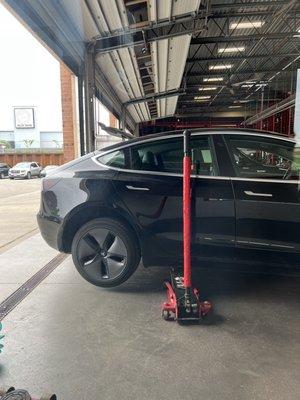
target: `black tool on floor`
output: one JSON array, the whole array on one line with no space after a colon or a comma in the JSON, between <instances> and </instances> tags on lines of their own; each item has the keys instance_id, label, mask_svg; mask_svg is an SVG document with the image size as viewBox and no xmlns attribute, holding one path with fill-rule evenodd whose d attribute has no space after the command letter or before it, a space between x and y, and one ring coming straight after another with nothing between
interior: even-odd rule
<instances>
[{"instance_id":1,"label":"black tool on floor","mask_svg":"<svg viewBox=\"0 0 300 400\"><path fill-rule=\"evenodd\" d=\"M10 388L6 390L0 389L0 400L57 400L57 396L54 394L45 395L41 397L38 399L31 397L31 396L26 390L18 389L13 388L15 387L10 387Z\"/></svg>"}]
</instances>

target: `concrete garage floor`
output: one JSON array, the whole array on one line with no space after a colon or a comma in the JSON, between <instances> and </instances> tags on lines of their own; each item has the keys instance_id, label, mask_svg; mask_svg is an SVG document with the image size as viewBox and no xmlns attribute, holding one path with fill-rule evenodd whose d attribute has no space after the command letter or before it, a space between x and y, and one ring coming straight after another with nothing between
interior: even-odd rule
<instances>
[{"instance_id":1,"label":"concrete garage floor","mask_svg":"<svg viewBox=\"0 0 300 400\"><path fill-rule=\"evenodd\" d=\"M5 348L0 357L0 386L15 386L28 389L36 397L44 392L56 392L61 400L88 399L134 399L157 400L161 399L254 400L294 400L300 396L300 362L299 277L290 277L243 274L213 270L198 271L196 276L203 289L203 294L212 300L215 306L214 316L202 326L179 326L173 322L166 322L160 318L160 304L164 298L162 283L168 272L157 268L149 270L141 269L122 287L109 290L97 288L87 283L77 274L69 257L41 284L3 320L5 335ZM55 251L48 248L39 235L35 235L0 255L0 291L2 299L9 294L55 255Z\"/></svg>"},{"instance_id":2,"label":"concrete garage floor","mask_svg":"<svg viewBox=\"0 0 300 400\"><path fill-rule=\"evenodd\" d=\"M8 248L37 231L36 214L39 207L41 180L36 178L29 180L10 180L8 179L0 180L0 200L1 198L0 209L1 220L0 223L0 254Z\"/></svg>"}]
</instances>

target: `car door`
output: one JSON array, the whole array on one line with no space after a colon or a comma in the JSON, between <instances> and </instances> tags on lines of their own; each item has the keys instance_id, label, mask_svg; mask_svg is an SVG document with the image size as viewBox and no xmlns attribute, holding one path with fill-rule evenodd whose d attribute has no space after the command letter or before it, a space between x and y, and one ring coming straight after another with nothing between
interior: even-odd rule
<instances>
[{"instance_id":1,"label":"car door","mask_svg":"<svg viewBox=\"0 0 300 400\"><path fill-rule=\"evenodd\" d=\"M235 241L235 211L234 198L231 181L228 176L232 170L224 144L221 136L217 134L213 134L209 136L195 135L192 146L197 153L197 155L192 162L196 162L196 175L193 184L195 211L196 216L194 230L194 254L200 258L207 258L217 260L231 259L234 255Z\"/></svg>"},{"instance_id":2,"label":"car door","mask_svg":"<svg viewBox=\"0 0 300 400\"><path fill-rule=\"evenodd\" d=\"M37 164L35 163L31 163L30 167L30 171L32 176L37 176L39 173L39 168Z\"/></svg>"},{"instance_id":3,"label":"car door","mask_svg":"<svg viewBox=\"0 0 300 400\"><path fill-rule=\"evenodd\" d=\"M181 260L182 250L182 168L183 146L182 136L175 136L152 140L128 148L129 169L120 169L114 180L114 184L119 197L137 222L141 230L144 260L146 264L164 263L165 260L174 265ZM209 175L217 175L216 159L212 157L213 145L208 136L192 136L192 146L197 152L195 157L203 156L198 161L205 177L202 181L201 176L192 178L193 194L192 218L193 224L192 252L194 257L199 257L208 253L208 249L224 243L221 239L220 229L216 221L221 216L226 202L218 201L219 198L225 199L220 193L225 185L223 179L209 179ZM231 192L231 225L229 242L234 246L234 210L233 197Z\"/></svg>"},{"instance_id":4,"label":"car door","mask_svg":"<svg viewBox=\"0 0 300 400\"><path fill-rule=\"evenodd\" d=\"M236 176L232 180L236 204L236 224L237 246L244 249L267 250L270 254L276 252L300 252L299 232L300 228L300 213L299 172L300 168L298 150L292 141L263 136L242 134L244 135L224 135L228 148ZM276 259L281 258L276 255Z\"/></svg>"}]
</instances>

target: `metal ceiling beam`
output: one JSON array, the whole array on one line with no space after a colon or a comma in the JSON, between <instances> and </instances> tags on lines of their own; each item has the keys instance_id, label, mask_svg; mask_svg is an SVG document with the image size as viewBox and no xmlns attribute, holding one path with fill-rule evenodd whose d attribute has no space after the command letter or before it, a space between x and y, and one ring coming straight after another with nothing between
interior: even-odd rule
<instances>
[{"instance_id":1,"label":"metal ceiling beam","mask_svg":"<svg viewBox=\"0 0 300 400\"><path fill-rule=\"evenodd\" d=\"M211 76L211 77L215 76L219 76L230 75L230 76L234 75L255 74L261 73L262 74L271 73L275 73L279 71L277 70L271 69L273 70L240 70L236 71L222 70L216 70L201 72L190 72L187 78L192 77L204 77ZM294 69L290 68L283 71L294 71ZM211 85L213 85L213 82L211 82Z\"/></svg>"},{"instance_id":2,"label":"metal ceiling beam","mask_svg":"<svg viewBox=\"0 0 300 400\"><path fill-rule=\"evenodd\" d=\"M177 96L186 94L184 90L173 90L169 91L153 94L148 95L133 99L124 103L125 106L129 106L129 105L147 102L153 102L159 99L160 99Z\"/></svg>"},{"instance_id":3,"label":"metal ceiling beam","mask_svg":"<svg viewBox=\"0 0 300 400\"><path fill-rule=\"evenodd\" d=\"M242 8L250 8L255 7L253 8L260 7L281 7L281 6L286 4L286 0L278 0L274 1L255 1L246 3L246 2L226 3L221 3L213 4L211 5L211 9L218 9L216 10L227 8L233 9Z\"/></svg>"},{"instance_id":4,"label":"metal ceiling beam","mask_svg":"<svg viewBox=\"0 0 300 400\"><path fill-rule=\"evenodd\" d=\"M283 111L288 109L294 106L295 104L295 94L292 94L287 98L276 104L268 108L248 119L244 121L244 125L251 125L264 119Z\"/></svg>"},{"instance_id":5,"label":"metal ceiling beam","mask_svg":"<svg viewBox=\"0 0 300 400\"><path fill-rule=\"evenodd\" d=\"M245 12L238 13L232 12L223 12L214 13L200 12L177 17L171 20L159 22L139 29L129 29L118 31L106 36L95 38L93 42L96 54L106 53L118 49L137 45L141 45L155 41L178 36L185 34L194 34L203 30L206 19L210 19L238 17L249 17L257 15L269 15L271 11L254 11L249 13ZM277 39L287 35L299 34L297 31L284 34L273 34L257 35L225 37L218 36L213 38L209 37L193 38L191 44L213 43L217 41L226 41L243 40L254 40L266 36L277 35ZM203 19L203 25L200 23Z\"/></svg>"},{"instance_id":6,"label":"metal ceiling beam","mask_svg":"<svg viewBox=\"0 0 300 400\"><path fill-rule=\"evenodd\" d=\"M266 33L247 35L224 36L203 37L191 38L191 45L207 44L212 43L219 43L236 42L255 41L263 38L265 39L272 40L285 39L291 37L295 35L299 35L299 32L295 31L290 32L270 33Z\"/></svg>"},{"instance_id":7,"label":"metal ceiling beam","mask_svg":"<svg viewBox=\"0 0 300 400\"><path fill-rule=\"evenodd\" d=\"M183 112L182 114L181 110L175 114L175 118L180 118L199 117L201 116L206 117L215 117L215 116L219 117L223 117L227 118L232 117L239 117L243 118L245 117L245 111L208 111L208 108L202 110L198 110L194 112L190 112L190 109L188 113ZM252 112L247 110L246 115L252 115Z\"/></svg>"},{"instance_id":8,"label":"metal ceiling beam","mask_svg":"<svg viewBox=\"0 0 300 400\"><path fill-rule=\"evenodd\" d=\"M203 18L203 13L199 14L194 13L175 18L171 20L159 22L142 28L128 29L119 31L107 36L96 38L94 41L94 45L95 53L98 54L109 52L116 49L138 45L142 45L148 43L161 39L178 36L184 34L193 33L202 29L202 26L195 26L195 22ZM172 33L169 32L172 27Z\"/></svg>"},{"instance_id":9,"label":"metal ceiling beam","mask_svg":"<svg viewBox=\"0 0 300 400\"><path fill-rule=\"evenodd\" d=\"M247 55L232 56L226 57L221 57L215 56L217 57L192 58L188 58L187 61L189 63L195 62L210 61L218 61L222 62L233 61L237 61L247 59L260 59L272 57L280 58L283 57L295 57L299 55L299 53L267 53L269 54Z\"/></svg>"}]
</instances>

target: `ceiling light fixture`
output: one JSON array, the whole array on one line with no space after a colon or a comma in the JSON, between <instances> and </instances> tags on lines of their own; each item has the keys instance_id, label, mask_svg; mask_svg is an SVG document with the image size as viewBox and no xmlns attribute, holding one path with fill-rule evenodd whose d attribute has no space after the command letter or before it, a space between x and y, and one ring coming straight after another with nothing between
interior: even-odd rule
<instances>
[{"instance_id":1,"label":"ceiling light fixture","mask_svg":"<svg viewBox=\"0 0 300 400\"><path fill-rule=\"evenodd\" d=\"M211 65L209 66L209 70L220 70L231 69L233 65L231 64L222 64L218 65Z\"/></svg>"},{"instance_id":2,"label":"ceiling light fixture","mask_svg":"<svg viewBox=\"0 0 300 400\"><path fill-rule=\"evenodd\" d=\"M292 37L296 37L300 38L300 30L299 28L297 31L299 34L292 35L294 36Z\"/></svg>"},{"instance_id":3,"label":"ceiling light fixture","mask_svg":"<svg viewBox=\"0 0 300 400\"><path fill-rule=\"evenodd\" d=\"M250 84L244 84L240 86L243 88L249 88L253 87L254 83Z\"/></svg>"},{"instance_id":4,"label":"ceiling light fixture","mask_svg":"<svg viewBox=\"0 0 300 400\"><path fill-rule=\"evenodd\" d=\"M243 46L239 47L234 47L220 48L218 49L218 53L230 53L239 52L243 52L245 51L245 47Z\"/></svg>"},{"instance_id":5,"label":"ceiling light fixture","mask_svg":"<svg viewBox=\"0 0 300 400\"><path fill-rule=\"evenodd\" d=\"M236 108L240 108L243 106L239 105L234 105L227 107L232 109Z\"/></svg>"},{"instance_id":6,"label":"ceiling light fixture","mask_svg":"<svg viewBox=\"0 0 300 400\"><path fill-rule=\"evenodd\" d=\"M194 100L207 100L211 98L211 96L196 96L195 95Z\"/></svg>"},{"instance_id":7,"label":"ceiling light fixture","mask_svg":"<svg viewBox=\"0 0 300 400\"><path fill-rule=\"evenodd\" d=\"M235 100L234 103L247 103L251 101L252 100Z\"/></svg>"},{"instance_id":8,"label":"ceiling light fixture","mask_svg":"<svg viewBox=\"0 0 300 400\"><path fill-rule=\"evenodd\" d=\"M201 91L207 91L216 90L217 88L217 86L209 86L211 87L207 86L208 87L203 86L205 87L199 87L198 90Z\"/></svg>"},{"instance_id":9,"label":"ceiling light fixture","mask_svg":"<svg viewBox=\"0 0 300 400\"><path fill-rule=\"evenodd\" d=\"M230 24L230 29L239 29L256 28L260 28L264 25L264 21L250 21L248 22L234 22Z\"/></svg>"},{"instance_id":10,"label":"ceiling light fixture","mask_svg":"<svg viewBox=\"0 0 300 400\"><path fill-rule=\"evenodd\" d=\"M213 77L211 78L203 78L203 82L219 82L224 80L224 78L222 77Z\"/></svg>"}]
</instances>

